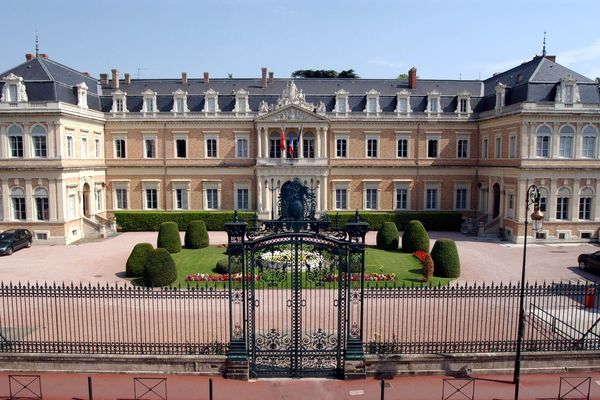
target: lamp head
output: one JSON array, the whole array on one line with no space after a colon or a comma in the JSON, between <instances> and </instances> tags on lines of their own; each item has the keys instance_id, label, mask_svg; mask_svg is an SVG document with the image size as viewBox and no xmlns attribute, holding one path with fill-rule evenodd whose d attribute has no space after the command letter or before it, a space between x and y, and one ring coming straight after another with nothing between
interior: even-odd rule
<instances>
[{"instance_id":1,"label":"lamp head","mask_svg":"<svg viewBox=\"0 0 600 400\"><path fill-rule=\"evenodd\" d=\"M531 214L532 224L533 231L537 232L541 230L543 223L544 215L541 211L537 205L536 205L534 209L534 212Z\"/></svg>"}]
</instances>

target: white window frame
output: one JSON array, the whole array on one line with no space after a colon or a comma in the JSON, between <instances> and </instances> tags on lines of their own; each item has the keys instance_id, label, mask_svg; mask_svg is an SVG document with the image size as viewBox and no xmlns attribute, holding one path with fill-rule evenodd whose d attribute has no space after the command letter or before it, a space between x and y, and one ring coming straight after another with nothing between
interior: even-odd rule
<instances>
[{"instance_id":1,"label":"white window frame","mask_svg":"<svg viewBox=\"0 0 600 400\"><path fill-rule=\"evenodd\" d=\"M398 182L394 182L393 203L393 210L400 210L404 211L411 210L411 193L412 181L402 181ZM406 207L401 209L398 205L398 190L406 190Z\"/></svg>"},{"instance_id":2,"label":"white window frame","mask_svg":"<svg viewBox=\"0 0 600 400\"><path fill-rule=\"evenodd\" d=\"M88 86L84 83L86 82L81 82L76 86L77 88L77 106L83 109L88 109L87 97L88 91Z\"/></svg>"},{"instance_id":3,"label":"white window frame","mask_svg":"<svg viewBox=\"0 0 600 400\"><path fill-rule=\"evenodd\" d=\"M398 115L399 116L411 114L412 110L410 103L410 92L405 89L402 90L396 93L397 101L397 103L395 111ZM406 103L406 110L401 110L400 103L401 105L401 101L405 101Z\"/></svg>"},{"instance_id":4,"label":"white window frame","mask_svg":"<svg viewBox=\"0 0 600 400\"><path fill-rule=\"evenodd\" d=\"M495 104L495 109L497 112L501 111L504 107L505 105L506 87L507 86L502 83L498 83L495 88L496 97Z\"/></svg>"},{"instance_id":5,"label":"white window frame","mask_svg":"<svg viewBox=\"0 0 600 400\"><path fill-rule=\"evenodd\" d=\"M220 111L219 107L218 100L219 93L212 89L208 89L204 94L205 98L204 107L201 111L207 115L215 115L219 113ZM213 102L214 108L213 110L210 109L209 104L211 102Z\"/></svg>"},{"instance_id":6,"label":"white window frame","mask_svg":"<svg viewBox=\"0 0 600 400\"><path fill-rule=\"evenodd\" d=\"M436 90L427 93L427 105L426 112L428 117L433 115L434 116L440 116L441 112L441 93Z\"/></svg>"},{"instance_id":7,"label":"white window frame","mask_svg":"<svg viewBox=\"0 0 600 400\"><path fill-rule=\"evenodd\" d=\"M252 197L251 184L248 182L234 182L234 209L239 210L252 210ZM240 207L238 193L239 190L247 190L248 196L247 203L248 203L246 208Z\"/></svg>"},{"instance_id":8,"label":"white window frame","mask_svg":"<svg viewBox=\"0 0 600 400\"><path fill-rule=\"evenodd\" d=\"M116 159L126 159L128 151L127 150L127 137L125 136L114 136L113 139L113 152L114 150L113 157ZM124 157L119 157L117 154L117 141L120 141L118 140L123 140Z\"/></svg>"},{"instance_id":9,"label":"white window frame","mask_svg":"<svg viewBox=\"0 0 600 400\"><path fill-rule=\"evenodd\" d=\"M349 191L350 181L334 181L333 183L332 202L332 206L334 210L344 211L350 209L350 195ZM346 208L342 208L338 207L337 196L337 190L345 191Z\"/></svg>"},{"instance_id":10,"label":"white window frame","mask_svg":"<svg viewBox=\"0 0 600 400\"><path fill-rule=\"evenodd\" d=\"M128 112L127 105L127 93L122 91L118 89L112 94L112 107L111 112L114 113L126 113Z\"/></svg>"},{"instance_id":11,"label":"white window frame","mask_svg":"<svg viewBox=\"0 0 600 400\"><path fill-rule=\"evenodd\" d=\"M151 134L147 134L143 135L143 158L148 159L156 159L157 157L157 135ZM153 155L152 157L148 157L148 150L147 141L152 141L153 143Z\"/></svg>"},{"instance_id":12,"label":"white window frame","mask_svg":"<svg viewBox=\"0 0 600 400\"><path fill-rule=\"evenodd\" d=\"M31 153L34 158L48 158L49 156L48 136L46 128L42 125L36 124L31 129ZM42 137L45 139L44 144L44 149L45 155L37 155L36 152L35 139L33 139L37 137Z\"/></svg>"},{"instance_id":13,"label":"white window frame","mask_svg":"<svg viewBox=\"0 0 600 400\"><path fill-rule=\"evenodd\" d=\"M215 132L207 133L209 132L204 132L204 152L205 158L210 159L218 159L219 157L219 133ZM215 140L215 147L216 145L215 153L217 153L213 156L209 156L208 153L208 141L210 140Z\"/></svg>"},{"instance_id":14,"label":"white window frame","mask_svg":"<svg viewBox=\"0 0 600 400\"><path fill-rule=\"evenodd\" d=\"M34 219L37 221L49 221L50 217L49 193L47 188L41 186L34 188L33 194L34 200L33 205L34 205L33 209ZM42 219L38 218L39 212L38 203L38 199L45 199L47 207L46 213L43 212L44 210L42 209Z\"/></svg>"},{"instance_id":15,"label":"white window frame","mask_svg":"<svg viewBox=\"0 0 600 400\"><path fill-rule=\"evenodd\" d=\"M472 112L470 101L471 93L467 91L463 91L458 94L457 99L457 107L455 111L455 112L459 117L468 116L469 116ZM461 111L461 101L465 101L466 103L466 107L465 111Z\"/></svg>"},{"instance_id":16,"label":"white window frame","mask_svg":"<svg viewBox=\"0 0 600 400\"><path fill-rule=\"evenodd\" d=\"M349 146L350 142L349 135L347 134L335 134L335 141L334 158L342 159L346 159L349 158ZM345 155L343 156L339 156L338 153L338 140L343 140L346 142Z\"/></svg>"},{"instance_id":17,"label":"white window frame","mask_svg":"<svg viewBox=\"0 0 600 400\"><path fill-rule=\"evenodd\" d=\"M427 134L426 139L426 154L428 159L439 159L441 151L441 134ZM436 149L436 155L432 157L432 156L429 155L429 149L430 141L432 141L433 140L437 142Z\"/></svg>"},{"instance_id":18,"label":"white window frame","mask_svg":"<svg viewBox=\"0 0 600 400\"><path fill-rule=\"evenodd\" d=\"M516 198L514 190L507 190L506 195L506 214L507 218L512 219L514 219L515 215L515 204Z\"/></svg>"},{"instance_id":19,"label":"white window frame","mask_svg":"<svg viewBox=\"0 0 600 400\"><path fill-rule=\"evenodd\" d=\"M496 134L494 138L495 139L494 146L494 159L502 159L502 134Z\"/></svg>"},{"instance_id":20,"label":"white window frame","mask_svg":"<svg viewBox=\"0 0 600 400\"><path fill-rule=\"evenodd\" d=\"M594 221L595 217L595 205L594 207L595 199L595 191L590 186L586 186L580 189L579 196L577 214L579 221ZM589 203L589 209L588 211L590 215L590 219L581 219L581 199L590 199Z\"/></svg>"},{"instance_id":21,"label":"white window frame","mask_svg":"<svg viewBox=\"0 0 600 400\"><path fill-rule=\"evenodd\" d=\"M470 184L465 182L461 182L463 183L455 183L454 188L454 202L453 206L454 210L469 210L470 208ZM460 190L464 190L466 191L464 208L459 208L458 205L458 191Z\"/></svg>"},{"instance_id":22,"label":"white window frame","mask_svg":"<svg viewBox=\"0 0 600 400\"><path fill-rule=\"evenodd\" d=\"M249 98L249 92L242 88L235 92L235 97L236 101L235 103L234 112L238 115L243 116L251 112L248 100Z\"/></svg>"},{"instance_id":23,"label":"white window frame","mask_svg":"<svg viewBox=\"0 0 600 400\"><path fill-rule=\"evenodd\" d=\"M8 141L8 145L9 157L12 158L20 159L25 157L25 144L23 128L18 125L11 125L7 130ZM13 150L17 150L19 149L14 149L12 144L11 137L16 137L20 138L20 151L21 155L17 154L20 152L16 151L17 155L13 155Z\"/></svg>"},{"instance_id":24,"label":"white window frame","mask_svg":"<svg viewBox=\"0 0 600 400\"><path fill-rule=\"evenodd\" d=\"M184 113L189 112L187 101L187 96L189 94L181 89L176 90L178 91L172 92L173 98L173 107L171 111L173 113ZM178 101L176 100L182 100L182 105L183 109L179 110Z\"/></svg>"},{"instance_id":25,"label":"white window frame","mask_svg":"<svg viewBox=\"0 0 600 400\"><path fill-rule=\"evenodd\" d=\"M87 135L85 135L80 137L80 143L81 147L80 149L81 159L88 159L89 155L89 146L88 139Z\"/></svg>"},{"instance_id":26,"label":"white window frame","mask_svg":"<svg viewBox=\"0 0 600 400\"><path fill-rule=\"evenodd\" d=\"M423 209L428 211L435 210L440 210L441 198L441 184L438 182L426 182L424 190L424 200ZM436 190L436 194L435 203L432 208L428 208L428 190Z\"/></svg>"},{"instance_id":27,"label":"white window frame","mask_svg":"<svg viewBox=\"0 0 600 400\"><path fill-rule=\"evenodd\" d=\"M380 187L381 185L381 181L378 180L374 181L363 181L363 210L380 210L381 196L381 191ZM376 196L376 208L368 208L367 195L368 191L372 191L370 190L375 190Z\"/></svg>"},{"instance_id":28,"label":"white window frame","mask_svg":"<svg viewBox=\"0 0 600 400\"><path fill-rule=\"evenodd\" d=\"M370 89L366 94L366 101L365 108L363 111L368 115L366 116L373 115L378 115L381 111L379 100L380 92L374 89ZM375 111L371 111L371 107L375 109ZM374 107L370 106L374 105Z\"/></svg>"},{"instance_id":29,"label":"white window frame","mask_svg":"<svg viewBox=\"0 0 600 400\"><path fill-rule=\"evenodd\" d=\"M536 158L550 158L552 155L552 138L553 132L552 127L546 124L542 124L536 128L535 141L535 154ZM539 155L540 151L539 144L539 139L542 137L547 137L547 142L546 155ZM545 127L548 128L549 132L544 132L540 133L540 130Z\"/></svg>"},{"instance_id":30,"label":"white window frame","mask_svg":"<svg viewBox=\"0 0 600 400\"><path fill-rule=\"evenodd\" d=\"M142 205L144 210L161 210L161 204L160 200L161 196L160 185L160 181L150 180L146 181L142 179ZM149 208L147 200L147 190L156 190L156 208Z\"/></svg>"},{"instance_id":31,"label":"white window frame","mask_svg":"<svg viewBox=\"0 0 600 400\"><path fill-rule=\"evenodd\" d=\"M406 159L410 158L410 134L408 133L397 133L396 136L396 158L401 159ZM406 141L406 156L399 156L399 152L400 148L399 144L400 140L402 140Z\"/></svg>"},{"instance_id":32,"label":"white window frame","mask_svg":"<svg viewBox=\"0 0 600 400\"><path fill-rule=\"evenodd\" d=\"M173 136L173 157L176 159L185 159L189 158L189 145L188 134L186 133L175 133L174 131ZM180 140L184 140L185 142L185 156L182 157L177 155L177 141Z\"/></svg>"},{"instance_id":33,"label":"white window frame","mask_svg":"<svg viewBox=\"0 0 600 400\"><path fill-rule=\"evenodd\" d=\"M575 104L580 102L580 98L579 89L576 78L570 74L562 78L557 88L555 98L555 103L570 104ZM571 95L567 96L568 91L570 91Z\"/></svg>"},{"instance_id":34,"label":"white window frame","mask_svg":"<svg viewBox=\"0 0 600 400\"><path fill-rule=\"evenodd\" d=\"M469 159L470 157L470 135L464 134L459 134L461 135L457 135L456 144L456 158L459 159ZM460 142L462 141L466 141L465 157L461 157L460 150Z\"/></svg>"},{"instance_id":35,"label":"white window frame","mask_svg":"<svg viewBox=\"0 0 600 400\"><path fill-rule=\"evenodd\" d=\"M154 113L158 111L157 106L157 92L155 92L148 88L143 93L142 91L143 99L142 112L147 114L150 113Z\"/></svg>"},{"instance_id":36,"label":"white window frame","mask_svg":"<svg viewBox=\"0 0 600 400\"><path fill-rule=\"evenodd\" d=\"M380 134L378 133L369 133L367 132L365 136L365 158L370 159L379 159L380 157ZM369 156L369 140L376 140L376 155L374 156Z\"/></svg>"},{"instance_id":37,"label":"white window frame","mask_svg":"<svg viewBox=\"0 0 600 400\"><path fill-rule=\"evenodd\" d=\"M22 187L16 186L10 189L10 214L11 220L16 221L25 221L27 218L27 205L26 207L27 200L25 195L25 191ZM20 203L19 209L23 213L19 212L19 217L17 217L17 210L15 206L16 202L15 203L16 198L22 200L22 208ZM21 203L21 201L18 202Z\"/></svg>"},{"instance_id":38,"label":"white window frame","mask_svg":"<svg viewBox=\"0 0 600 400\"><path fill-rule=\"evenodd\" d=\"M250 152L250 134L246 132L236 132L235 135L235 158L240 159L245 159L249 158ZM245 155L240 155L239 152L239 141L242 141L240 140L245 140L246 144Z\"/></svg>"},{"instance_id":39,"label":"white window frame","mask_svg":"<svg viewBox=\"0 0 600 400\"><path fill-rule=\"evenodd\" d=\"M335 108L334 108L336 115L340 114L344 116L350 112L348 100L349 96L349 92L343 89L341 89L336 92L335 93L336 98L335 103ZM344 104L343 108L339 105Z\"/></svg>"},{"instance_id":40,"label":"white window frame","mask_svg":"<svg viewBox=\"0 0 600 400\"><path fill-rule=\"evenodd\" d=\"M2 93L0 98L0 102L28 102L28 97L26 91L26 87L23 78L15 75L16 74L12 73L7 76L3 77L4 84L2 88ZM13 100L10 88L14 88L16 96Z\"/></svg>"},{"instance_id":41,"label":"white window frame","mask_svg":"<svg viewBox=\"0 0 600 400\"><path fill-rule=\"evenodd\" d=\"M220 210L221 208L222 195L221 194L221 182L219 181L216 182L214 181L207 182L203 182L203 210ZM217 208L208 208L208 190L213 190L213 189L217 191Z\"/></svg>"},{"instance_id":42,"label":"white window frame","mask_svg":"<svg viewBox=\"0 0 600 400\"><path fill-rule=\"evenodd\" d=\"M66 136L66 158L69 159L73 159L74 157L74 132L70 131L69 131Z\"/></svg>"},{"instance_id":43,"label":"white window frame","mask_svg":"<svg viewBox=\"0 0 600 400\"><path fill-rule=\"evenodd\" d=\"M172 192L173 210L191 210L190 203L190 186L191 182L189 180L181 181L172 181L172 185L173 189ZM179 207L177 203L178 203L177 198L177 190L185 190L185 199L181 202L185 203L185 207Z\"/></svg>"},{"instance_id":44,"label":"white window frame","mask_svg":"<svg viewBox=\"0 0 600 400\"><path fill-rule=\"evenodd\" d=\"M482 151L481 158L485 160L489 159L489 138L487 135L482 137Z\"/></svg>"},{"instance_id":45,"label":"white window frame","mask_svg":"<svg viewBox=\"0 0 600 400\"><path fill-rule=\"evenodd\" d=\"M597 151L598 135L598 129L594 126L589 124L584 126L582 130L581 156L583 158L596 158ZM586 151L585 139L589 137L593 138L593 144L591 147L591 155L587 154L590 153Z\"/></svg>"},{"instance_id":46,"label":"white window frame","mask_svg":"<svg viewBox=\"0 0 600 400\"><path fill-rule=\"evenodd\" d=\"M96 133L94 136L94 148L95 158L99 159L103 157L102 152L102 144L101 135Z\"/></svg>"},{"instance_id":47,"label":"white window frame","mask_svg":"<svg viewBox=\"0 0 600 400\"><path fill-rule=\"evenodd\" d=\"M576 129L572 126L567 124L560 127L559 132L559 145L558 154L559 158L563 158L568 159L573 158ZM570 139L570 148L568 154L565 151L564 147L566 143L567 139ZM572 131L564 133L565 129L569 129Z\"/></svg>"},{"instance_id":48,"label":"white window frame","mask_svg":"<svg viewBox=\"0 0 600 400\"><path fill-rule=\"evenodd\" d=\"M572 192L569 188L563 186L559 188L556 192L555 213L555 219L558 221L568 221L572 219L571 211L572 205L572 201L573 197ZM560 219L559 216L559 203L561 203L561 199L567 199L566 207L562 207L560 211ZM563 209L567 210L566 211L566 215L563 215Z\"/></svg>"},{"instance_id":49,"label":"white window frame","mask_svg":"<svg viewBox=\"0 0 600 400\"><path fill-rule=\"evenodd\" d=\"M513 133L509 135L509 159L513 159L517 158L517 150L518 144L517 139L517 135Z\"/></svg>"},{"instance_id":50,"label":"white window frame","mask_svg":"<svg viewBox=\"0 0 600 400\"><path fill-rule=\"evenodd\" d=\"M129 183L127 182L112 182L113 192L113 208L117 210L125 210L130 209L130 198L131 198L130 194ZM121 189L124 191L126 199L126 203L124 208L119 208L118 193Z\"/></svg>"}]
</instances>

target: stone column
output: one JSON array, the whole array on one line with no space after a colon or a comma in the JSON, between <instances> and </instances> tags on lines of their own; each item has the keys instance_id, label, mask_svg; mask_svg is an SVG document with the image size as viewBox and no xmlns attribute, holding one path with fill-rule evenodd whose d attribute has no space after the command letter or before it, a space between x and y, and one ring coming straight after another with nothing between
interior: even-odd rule
<instances>
[{"instance_id":1,"label":"stone column","mask_svg":"<svg viewBox=\"0 0 600 400\"><path fill-rule=\"evenodd\" d=\"M54 123L48 123L47 138L47 157L51 159L54 158L56 154L55 149L55 127Z\"/></svg>"},{"instance_id":2,"label":"stone column","mask_svg":"<svg viewBox=\"0 0 600 400\"><path fill-rule=\"evenodd\" d=\"M593 210L592 209L594 216L594 221L599 222L600 220L600 195L599 197L600 189L600 179L596 179L595 192ZM5 210L5 214L6 216L6 212Z\"/></svg>"},{"instance_id":3,"label":"stone column","mask_svg":"<svg viewBox=\"0 0 600 400\"><path fill-rule=\"evenodd\" d=\"M55 145L55 157L58 158L62 158L63 150L63 146L61 129L61 125L58 121L53 124L54 129Z\"/></svg>"},{"instance_id":4,"label":"stone column","mask_svg":"<svg viewBox=\"0 0 600 400\"><path fill-rule=\"evenodd\" d=\"M4 124L0 124L0 157L5 158L9 158L8 145L7 128Z\"/></svg>"},{"instance_id":5,"label":"stone column","mask_svg":"<svg viewBox=\"0 0 600 400\"><path fill-rule=\"evenodd\" d=\"M486 213L489 216L493 215L493 203L494 205L493 198L493 188L492 181L491 177L488 177L488 192L487 196Z\"/></svg>"},{"instance_id":6,"label":"stone column","mask_svg":"<svg viewBox=\"0 0 600 400\"><path fill-rule=\"evenodd\" d=\"M268 128L262 128L262 132L263 138L262 143L263 147L263 151L262 153L264 158L268 158L269 156L269 143L270 145L269 137Z\"/></svg>"},{"instance_id":7,"label":"stone column","mask_svg":"<svg viewBox=\"0 0 600 400\"><path fill-rule=\"evenodd\" d=\"M551 147L550 152L550 157L553 158L557 158L559 154L560 138L559 132L560 124L555 122L552 126L553 126L553 131L550 140Z\"/></svg>"},{"instance_id":8,"label":"stone column","mask_svg":"<svg viewBox=\"0 0 600 400\"><path fill-rule=\"evenodd\" d=\"M321 139L320 128L317 128L315 132L316 132L315 137L316 146L315 147L315 158L321 158Z\"/></svg>"},{"instance_id":9,"label":"stone column","mask_svg":"<svg viewBox=\"0 0 600 400\"><path fill-rule=\"evenodd\" d=\"M65 184L63 179L58 179L56 183L57 194L56 195L57 203L56 207L57 211L57 219L61 222L65 221L65 205L68 204L68 199L64 196L66 196Z\"/></svg>"},{"instance_id":10,"label":"stone column","mask_svg":"<svg viewBox=\"0 0 600 400\"><path fill-rule=\"evenodd\" d=\"M327 211L328 209L328 179L325 175L325 177L323 177L323 189L322 194L323 198L322 205L322 209L323 211Z\"/></svg>"},{"instance_id":11,"label":"stone column","mask_svg":"<svg viewBox=\"0 0 600 400\"><path fill-rule=\"evenodd\" d=\"M257 183L257 211L262 213L263 209L263 197L262 178L258 176Z\"/></svg>"},{"instance_id":12,"label":"stone column","mask_svg":"<svg viewBox=\"0 0 600 400\"><path fill-rule=\"evenodd\" d=\"M26 216L26 220L29 221L33 221L34 217L33 212L35 211L35 207L33 205L34 199L33 201L32 184L32 180L30 179L25 179L25 200Z\"/></svg>"},{"instance_id":13,"label":"stone column","mask_svg":"<svg viewBox=\"0 0 600 400\"><path fill-rule=\"evenodd\" d=\"M319 213L320 212L322 208L322 204L321 197L322 197L321 193L322 189L322 185L320 181L317 181L317 186L316 205L316 209Z\"/></svg>"},{"instance_id":14,"label":"stone column","mask_svg":"<svg viewBox=\"0 0 600 400\"><path fill-rule=\"evenodd\" d=\"M298 151L298 158L304 158L303 155L303 139L299 137L298 144L297 143ZM302 133L302 136L304 136L304 133Z\"/></svg>"},{"instance_id":15,"label":"stone column","mask_svg":"<svg viewBox=\"0 0 600 400\"><path fill-rule=\"evenodd\" d=\"M575 132L573 140L573 152L572 157L575 158L579 158L582 141L582 131L583 125L581 122L577 122Z\"/></svg>"},{"instance_id":16,"label":"stone column","mask_svg":"<svg viewBox=\"0 0 600 400\"><path fill-rule=\"evenodd\" d=\"M323 150L323 154L322 156L323 158L327 158L328 156L328 142L329 144L328 137L328 129L326 128L322 128L323 138L323 142L322 146Z\"/></svg>"},{"instance_id":17,"label":"stone column","mask_svg":"<svg viewBox=\"0 0 600 400\"><path fill-rule=\"evenodd\" d=\"M31 126L29 123L25 123L27 124L24 124L23 135L23 157L26 158L31 158L33 157L32 150Z\"/></svg>"},{"instance_id":18,"label":"stone column","mask_svg":"<svg viewBox=\"0 0 600 400\"><path fill-rule=\"evenodd\" d=\"M56 179L49 179L49 185L48 189L49 195L49 218L50 222L56 222L57 218L57 209L58 205L56 193L57 188L56 187Z\"/></svg>"},{"instance_id":19,"label":"stone column","mask_svg":"<svg viewBox=\"0 0 600 400\"><path fill-rule=\"evenodd\" d=\"M578 178L574 179L573 178L572 192L570 208L571 208L570 213L570 221L578 221L579 217L579 198L580 182Z\"/></svg>"},{"instance_id":20,"label":"stone column","mask_svg":"<svg viewBox=\"0 0 600 400\"><path fill-rule=\"evenodd\" d=\"M257 141L257 158L261 158L263 157L262 152L262 128L258 128L256 131Z\"/></svg>"},{"instance_id":21,"label":"stone column","mask_svg":"<svg viewBox=\"0 0 600 400\"><path fill-rule=\"evenodd\" d=\"M12 219L10 203L10 192L8 182L8 177L2 177L2 198L3 216L3 220L6 222ZM595 197L598 198L598 196Z\"/></svg>"},{"instance_id":22,"label":"stone column","mask_svg":"<svg viewBox=\"0 0 600 400\"><path fill-rule=\"evenodd\" d=\"M556 179L550 179L550 192L548 196L548 202L547 209L548 217L548 221L552 222L556 220L556 197L557 183Z\"/></svg>"}]
</instances>

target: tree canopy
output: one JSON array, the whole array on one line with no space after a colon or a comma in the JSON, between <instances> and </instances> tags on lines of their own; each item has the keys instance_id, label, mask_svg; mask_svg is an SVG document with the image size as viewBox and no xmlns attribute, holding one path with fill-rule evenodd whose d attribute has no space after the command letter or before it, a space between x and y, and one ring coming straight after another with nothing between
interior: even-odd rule
<instances>
[{"instance_id":1,"label":"tree canopy","mask_svg":"<svg viewBox=\"0 0 600 400\"><path fill-rule=\"evenodd\" d=\"M339 72L332 70L314 70L309 69L305 70L297 70L291 73L291 78L323 78L327 79L338 78L359 78L359 76L355 73L353 69L344 70Z\"/></svg>"}]
</instances>

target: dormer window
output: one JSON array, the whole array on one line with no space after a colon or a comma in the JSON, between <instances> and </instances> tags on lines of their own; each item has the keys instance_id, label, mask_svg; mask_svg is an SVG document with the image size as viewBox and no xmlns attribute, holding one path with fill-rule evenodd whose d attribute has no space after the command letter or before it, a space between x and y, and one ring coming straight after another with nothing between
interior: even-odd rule
<instances>
[{"instance_id":1,"label":"dormer window","mask_svg":"<svg viewBox=\"0 0 600 400\"><path fill-rule=\"evenodd\" d=\"M560 83L557 87L555 99L556 104L557 103L571 104L580 102L579 90L576 82L576 78L569 74L561 79Z\"/></svg>"},{"instance_id":2,"label":"dormer window","mask_svg":"<svg viewBox=\"0 0 600 400\"><path fill-rule=\"evenodd\" d=\"M397 105L395 111L396 113L401 114L406 114L412 112L410 105L410 94L407 90L403 90L397 93Z\"/></svg>"},{"instance_id":3,"label":"dormer window","mask_svg":"<svg viewBox=\"0 0 600 400\"><path fill-rule=\"evenodd\" d=\"M340 91L335 92L336 98L335 108L335 112L341 114L345 114L349 112L349 108L348 99L349 92L343 89L338 90Z\"/></svg>"},{"instance_id":4,"label":"dormer window","mask_svg":"<svg viewBox=\"0 0 600 400\"><path fill-rule=\"evenodd\" d=\"M209 90L205 92L205 102L204 109L201 111L207 114L214 114L220 111L218 107L218 92L212 89L209 89Z\"/></svg>"},{"instance_id":5,"label":"dormer window","mask_svg":"<svg viewBox=\"0 0 600 400\"><path fill-rule=\"evenodd\" d=\"M381 112L381 110L379 104L379 97L380 93L374 89L373 89L366 93L367 100L366 103L366 107L363 111L367 113L368 114L376 114L380 112Z\"/></svg>"},{"instance_id":6,"label":"dormer window","mask_svg":"<svg viewBox=\"0 0 600 400\"><path fill-rule=\"evenodd\" d=\"M187 103L187 92L184 91L180 89L178 89L178 90L172 93L174 102L173 105L172 112L179 113L189 112L188 106Z\"/></svg>"},{"instance_id":7,"label":"dormer window","mask_svg":"<svg viewBox=\"0 0 600 400\"><path fill-rule=\"evenodd\" d=\"M430 114L434 114L438 115L441 111L440 100L440 94L438 91L434 90L434 91L428 93L427 108L427 113Z\"/></svg>"},{"instance_id":8,"label":"dormer window","mask_svg":"<svg viewBox=\"0 0 600 400\"><path fill-rule=\"evenodd\" d=\"M142 91L143 99L143 112L148 113L152 113L157 111L156 99L157 93L149 89L146 89L143 93Z\"/></svg>"},{"instance_id":9,"label":"dormer window","mask_svg":"<svg viewBox=\"0 0 600 400\"><path fill-rule=\"evenodd\" d=\"M27 102L28 99L24 82L22 77L19 77L12 73L3 78L4 84L2 90L2 95L0 101L5 102Z\"/></svg>"},{"instance_id":10,"label":"dormer window","mask_svg":"<svg viewBox=\"0 0 600 400\"><path fill-rule=\"evenodd\" d=\"M113 93L113 103L112 107L111 112L116 113L128 112L126 105L126 99L127 93L120 91L122 90L118 90L114 92Z\"/></svg>"},{"instance_id":11,"label":"dormer window","mask_svg":"<svg viewBox=\"0 0 600 400\"><path fill-rule=\"evenodd\" d=\"M248 97L249 93L245 90L244 89L240 89L235 93L236 101L235 106L235 110L236 114L245 114L249 112L250 110L248 102Z\"/></svg>"},{"instance_id":12,"label":"dormer window","mask_svg":"<svg viewBox=\"0 0 600 400\"><path fill-rule=\"evenodd\" d=\"M458 93L457 102L457 108L455 112L460 116L467 116L472 112L470 104L470 93L466 91L465 91Z\"/></svg>"},{"instance_id":13,"label":"dormer window","mask_svg":"<svg viewBox=\"0 0 600 400\"><path fill-rule=\"evenodd\" d=\"M498 112L499 111L505 106L506 85L502 84L503 83L498 83L495 88L496 96L495 108Z\"/></svg>"},{"instance_id":14,"label":"dormer window","mask_svg":"<svg viewBox=\"0 0 600 400\"><path fill-rule=\"evenodd\" d=\"M83 82L78 85L77 86L77 93L78 97L77 104L80 108L86 109L88 108L87 99L87 95L88 89L87 85Z\"/></svg>"}]
</instances>

